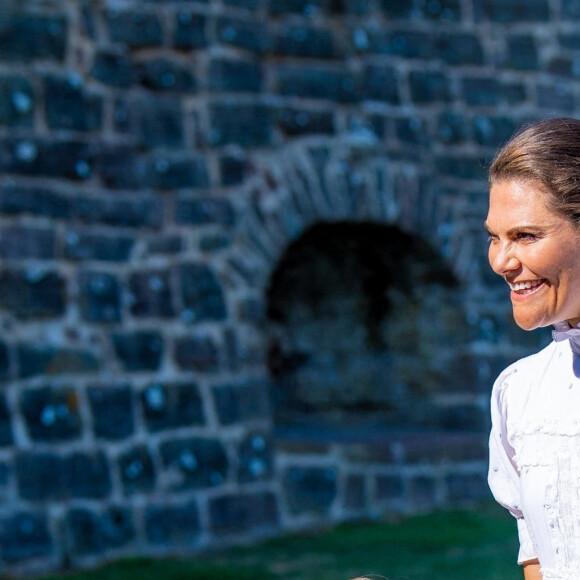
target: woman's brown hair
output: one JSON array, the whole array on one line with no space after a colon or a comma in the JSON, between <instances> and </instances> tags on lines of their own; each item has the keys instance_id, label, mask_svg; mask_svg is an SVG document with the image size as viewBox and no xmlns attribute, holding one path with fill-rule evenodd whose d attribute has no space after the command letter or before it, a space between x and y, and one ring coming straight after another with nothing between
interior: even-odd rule
<instances>
[{"instance_id":1,"label":"woman's brown hair","mask_svg":"<svg viewBox=\"0 0 580 580\"><path fill-rule=\"evenodd\" d=\"M568 118L556 118L534 123L521 129L498 151L489 169L489 181L490 187L502 180L512 180L530 182L540 185L546 194L548 208L570 220L580 229L580 120Z\"/></svg>"}]
</instances>

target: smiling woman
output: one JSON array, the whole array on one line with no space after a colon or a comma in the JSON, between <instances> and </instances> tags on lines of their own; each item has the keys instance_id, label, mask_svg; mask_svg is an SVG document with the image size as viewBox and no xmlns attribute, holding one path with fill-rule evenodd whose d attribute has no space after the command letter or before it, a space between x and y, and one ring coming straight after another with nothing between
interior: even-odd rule
<instances>
[{"instance_id":1,"label":"smiling woman","mask_svg":"<svg viewBox=\"0 0 580 580\"><path fill-rule=\"evenodd\" d=\"M490 169L490 204L485 226L489 233L489 259L492 269L508 283L515 322L525 330L554 325L553 342L541 351L510 366L497 379L492 393L489 483L495 497L517 520L520 543L518 562L523 565L525 580L544 578L570 580L580 578L580 497L577 490L580 476L580 273L580 121L573 119L553 119L532 125L514 136L496 156Z\"/></svg>"}]
</instances>

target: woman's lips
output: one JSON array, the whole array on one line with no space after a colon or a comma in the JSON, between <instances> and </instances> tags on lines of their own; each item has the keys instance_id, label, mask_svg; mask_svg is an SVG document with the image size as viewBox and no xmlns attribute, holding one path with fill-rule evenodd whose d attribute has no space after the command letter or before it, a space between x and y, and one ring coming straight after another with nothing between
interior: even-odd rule
<instances>
[{"instance_id":1,"label":"woman's lips","mask_svg":"<svg viewBox=\"0 0 580 580\"><path fill-rule=\"evenodd\" d=\"M546 282L545 278L540 280L530 280L512 283L508 283L510 287L512 297L524 298L538 291Z\"/></svg>"}]
</instances>

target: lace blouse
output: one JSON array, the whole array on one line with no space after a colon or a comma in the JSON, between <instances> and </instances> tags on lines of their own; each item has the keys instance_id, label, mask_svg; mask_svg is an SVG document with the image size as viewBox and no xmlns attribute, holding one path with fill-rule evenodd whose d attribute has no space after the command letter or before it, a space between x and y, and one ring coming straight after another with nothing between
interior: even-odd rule
<instances>
[{"instance_id":1,"label":"lace blouse","mask_svg":"<svg viewBox=\"0 0 580 580\"><path fill-rule=\"evenodd\" d=\"M578 580L580 576L580 329L570 329L566 323L558 323L553 334L554 340L538 353L514 363L502 372L494 384L491 403L492 427L490 438L489 484L495 499L516 517L520 544L518 563L538 557L544 579Z\"/></svg>"}]
</instances>

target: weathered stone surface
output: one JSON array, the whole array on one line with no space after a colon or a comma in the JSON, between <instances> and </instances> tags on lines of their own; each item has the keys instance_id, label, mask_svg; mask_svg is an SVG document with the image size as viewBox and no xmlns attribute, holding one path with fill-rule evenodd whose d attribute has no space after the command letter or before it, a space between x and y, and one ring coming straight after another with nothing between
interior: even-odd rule
<instances>
[{"instance_id":1,"label":"weathered stone surface","mask_svg":"<svg viewBox=\"0 0 580 580\"><path fill-rule=\"evenodd\" d=\"M268 391L268 386L264 381L257 380L253 381L246 381L241 383L227 384L214 387L213 391L213 395L219 421L223 425L228 425L249 420L266 418L270 410Z\"/></svg>"},{"instance_id":2,"label":"weathered stone surface","mask_svg":"<svg viewBox=\"0 0 580 580\"><path fill-rule=\"evenodd\" d=\"M296 466L287 468L282 475L282 481L288 506L291 512L295 514L310 512L318 512L323 513L329 510L337 495L337 473L335 468L301 467Z\"/></svg>"},{"instance_id":3,"label":"weathered stone surface","mask_svg":"<svg viewBox=\"0 0 580 580\"><path fill-rule=\"evenodd\" d=\"M31 559L50 555L55 547L48 528L48 522L45 514L41 512L28 512L20 511L2 518L0 528L0 556L4 562L11 563L21 562Z\"/></svg>"},{"instance_id":4,"label":"weathered stone surface","mask_svg":"<svg viewBox=\"0 0 580 580\"><path fill-rule=\"evenodd\" d=\"M220 367L220 355L219 350L212 337L208 336L197 336L189 338L183 338L175 340L175 347L174 358L180 368L184 370L191 370L200 372L213 373L217 372Z\"/></svg>"},{"instance_id":5,"label":"weathered stone surface","mask_svg":"<svg viewBox=\"0 0 580 580\"><path fill-rule=\"evenodd\" d=\"M33 343L19 343L16 348L16 358L18 366L18 376L25 378L43 374L48 375L90 373L97 371L100 367L100 362L93 352L85 350L80 350Z\"/></svg>"},{"instance_id":6,"label":"weathered stone surface","mask_svg":"<svg viewBox=\"0 0 580 580\"><path fill-rule=\"evenodd\" d=\"M14 440L11 422L11 413L5 395L1 393L0 398L0 447L4 447L13 444ZM0 468L0 486L3 485L2 481L6 478L1 475L6 468L5 465Z\"/></svg>"},{"instance_id":7,"label":"weathered stone surface","mask_svg":"<svg viewBox=\"0 0 580 580\"><path fill-rule=\"evenodd\" d=\"M201 533L201 527L199 519L199 510L196 502L192 501L185 504L154 504L147 507L145 515L145 525L147 538L150 543L170 546L177 545L189 545L197 540Z\"/></svg>"},{"instance_id":8,"label":"weathered stone surface","mask_svg":"<svg viewBox=\"0 0 580 580\"><path fill-rule=\"evenodd\" d=\"M4 125L12 127L32 127L36 103L35 96L32 87L28 80L25 76L15 75L0 75L0 125Z\"/></svg>"},{"instance_id":9,"label":"weathered stone surface","mask_svg":"<svg viewBox=\"0 0 580 580\"><path fill-rule=\"evenodd\" d=\"M130 310L133 315L139 317L159 317L166 318L174 316L174 309L172 303L172 294L169 276L169 272L156 270L152 271L142 272L132 275L129 280L129 289L131 293L132 301Z\"/></svg>"},{"instance_id":10,"label":"weathered stone surface","mask_svg":"<svg viewBox=\"0 0 580 580\"><path fill-rule=\"evenodd\" d=\"M123 439L132 434L134 429L134 414L132 389L128 386L90 386L87 391L91 411L93 432L96 438L112 440Z\"/></svg>"},{"instance_id":11,"label":"weathered stone surface","mask_svg":"<svg viewBox=\"0 0 580 580\"><path fill-rule=\"evenodd\" d=\"M138 331L130 333L114 333L112 337L116 356L124 370L132 372L149 370L150 371L157 370L160 366L164 348L163 340L161 334L156 331Z\"/></svg>"},{"instance_id":12,"label":"weathered stone surface","mask_svg":"<svg viewBox=\"0 0 580 580\"><path fill-rule=\"evenodd\" d=\"M259 432L254 432L247 435L238 447L238 480L242 483L271 479L273 472L273 466L274 456L273 443L269 435Z\"/></svg>"},{"instance_id":13,"label":"weathered stone surface","mask_svg":"<svg viewBox=\"0 0 580 580\"><path fill-rule=\"evenodd\" d=\"M81 272L79 275L79 287L80 291L79 302L82 319L92 322L119 322L122 316L121 311L121 287L116 276L109 274L98 272Z\"/></svg>"},{"instance_id":14,"label":"weathered stone surface","mask_svg":"<svg viewBox=\"0 0 580 580\"><path fill-rule=\"evenodd\" d=\"M128 496L140 493L144 493L152 491L155 487L156 481L156 475L155 470L149 449L145 445L140 445L132 448L123 453L119 456L117 461L123 488L124 494Z\"/></svg>"},{"instance_id":15,"label":"weathered stone surface","mask_svg":"<svg viewBox=\"0 0 580 580\"><path fill-rule=\"evenodd\" d=\"M261 492L251 494L229 495L215 498L210 501L210 528L215 533L221 535L245 532L260 529L277 528L279 520L279 513L276 498L271 492Z\"/></svg>"},{"instance_id":16,"label":"weathered stone surface","mask_svg":"<svg viewBox=\"0 0 580 580\"><path fill-rule=\"evenodd\" d=\"M223 291L221 286L213 271L208 265L199 263L182 264L178 270L180 281L181 299L184 308L192 322L197 322L209 320L224 320L227 314Z\"/></svg>"}]
</instances>

